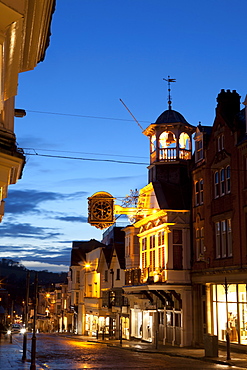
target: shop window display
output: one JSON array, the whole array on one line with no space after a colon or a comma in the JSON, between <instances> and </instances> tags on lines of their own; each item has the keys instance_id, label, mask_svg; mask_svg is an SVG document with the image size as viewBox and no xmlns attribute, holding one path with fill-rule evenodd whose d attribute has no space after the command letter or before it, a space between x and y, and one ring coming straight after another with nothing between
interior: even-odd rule
<instances>
[{"instance_id":1,"label":"shop window display","mask_svg":"<svg viewBox=\"0 0 247 370\"><path fill-rule=\"evenodd\" d=\"M229 330L230 338L230 342L234 343L238 343L242 344L247 345L247 284L227 284L227 293L225 288L225 284L220 284L212 286L213 300L212 304L214 321L213 320L214 331L214 335L218 335L218 340L226 341L226 333L227 327Z\"/></svg>"}]
</instances>

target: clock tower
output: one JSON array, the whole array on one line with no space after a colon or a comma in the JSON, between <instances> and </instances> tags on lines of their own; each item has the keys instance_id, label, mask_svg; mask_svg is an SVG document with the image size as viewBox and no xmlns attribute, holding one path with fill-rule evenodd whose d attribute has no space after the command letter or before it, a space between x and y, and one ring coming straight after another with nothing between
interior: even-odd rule
<instances>
[{"instance_id":1,"label":"clock tower","mask_svg":"<svg viewBox=\"0 0 247 370\"><path fill-rule=\"evenodd\" d=\"M189 197L191 185L190 183L189 168L192 156L192 136L195 131L195 127L188 123L184 117L178 112L171 109L171 104L169 104L169 108L158 117L155 123L152 123L143 131L144 135L148 136L150 141L150 164L148 168L148 177L149 183L158 184L163 189L163 193L167 195L166 209L176 209L178 207L186 210L189 205Z\"/></svg>"}]
</instances>

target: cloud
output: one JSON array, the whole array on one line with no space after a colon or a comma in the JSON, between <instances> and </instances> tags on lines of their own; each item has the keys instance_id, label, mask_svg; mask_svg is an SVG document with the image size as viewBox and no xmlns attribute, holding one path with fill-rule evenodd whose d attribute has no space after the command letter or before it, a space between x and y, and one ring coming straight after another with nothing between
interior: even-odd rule
<instances>
[{"instance_id":1,"label":"cloud","mask_svg":"<svg viewBox=\"0 0 247 370\"><path fill-rule=\"evenodd\" d=\"M24 190L10 190L8 196L5 206L5 215L12 214L40 214L44 212L38 207L45 202L52 201L57 201L74 200L79 199L83 197L88 193L84 192L77 192L69 194L58 193L56 192L41 191L29 189Z\"/></svg>"},{"instance_id":2,"label":"cloud","mask_svg":"<svg viewBox=\"0 0 247 370\"><path fill-rule=\"evenodd\" d=\"M21 260L20 263L28 269L30 270L34 270L38 271L47 270L51 272L58 272L56 273L63 272L68 272L69 268L67 265L59 264L55 264L43 262L31 261Z\"/></svg>"},{"instance_id":3,"label":"cloud","mask_svg":"<svg viewBox=\"0 0 247 370\"><path fill-rule=\"evenodd\" d=\"M67 270L70 263L71 253L71 249L72 245L70 241L66 243L70 246L64 248L57 246L57 242L53 243L45 244L41 244L37 247L36 245L35 247L29 244L15 245L11 244L7 245L0 245L0 258L8 258L20 262L20 259L24 265L23 261L29 262L30 261L35 262L36 265L45 263L55 265L59 265L67 266Z\"/></svg>"},{"instance_id":4,"label":"cloud","mask_svg":"<svg viewBox=\"0 0 247 370\"><path fill-rule=\"evenodd\" d=\"M81 216L58 216L54 218L54 219L67 222L72 222L87 223L88 221L87 217Z\"/></svg>"},{"instance_id":5,"label":"cloud","mask_svg":"<svg viewBox=\"0 0 247 370\"><path fill-rule=\"evenodd\" d=\"M61 233L52 231L56 229L45 227L34 226L29 223L18 224L14 223L7 223L6 225L2 224L0 229L1 233L1 237L5 237L18 238L22 237L29 238L36 238L42 240L51 238L55 238L62 235Z\"/></svg>"}]
</instances>

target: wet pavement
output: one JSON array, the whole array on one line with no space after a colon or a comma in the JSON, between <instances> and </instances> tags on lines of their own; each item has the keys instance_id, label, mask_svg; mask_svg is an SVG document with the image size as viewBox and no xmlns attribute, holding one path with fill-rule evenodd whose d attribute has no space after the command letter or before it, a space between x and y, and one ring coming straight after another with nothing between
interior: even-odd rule
<instances>
[{"instance_id":1,"label":"wet pavement","mask_svg":"<svg viewBox=\"0 0 247 370\"><path fill-rule=\"evenodd\" d=\"M166 345L159 345L157 349L152 344L139 341L127 341L107 340L98 339L76 335L60 334L55 334L47 335L41 334L37 336L37 352L36 370L53 369L63 369L70 370L69 366L63 363L63 359L55 356L56 350L56 342L60 341L71 345L71 362L75 359L74 344L84 346L83 355L84 355L82 367L71 367L71 369L87 368L90 369L103 369L114 368L114 357L119 359L119 364L115 364L115 368L125 368L132 369L131 365L124 367L121 366L120 362L124 361L124 357L129 358L130 352L128 354L124 351L130 351L136 356L142 353L142 357L136 357L136 362L142 358L145 364L145 358L150 360L153 354L154 361L157 363L156 369L176 368L187 368L214 369L219 368L232 369L247 369L247 354L242 352L237 352L231 348L231 360L226 360L226 348L219 348L218 358L205 357L205 351L201 348L183 348ZM27 354L27 361L22 361L22 337L14 337L11 344L8 340L1 340L0 345L0 370L25 370L30 369L30 335L29 338L29 348ZM165 364L165 355L169 356L170 360L180 362L180 367L175 362L171 365L167 359L167 367L164 365L159 366L162 357ZM100 357L94 367L91 363L93 351ZM53 361L57 365L52 367L52 362L45 362L45 356L48 357L53 356ZM189 368L189 360L200 360L193 362L200 364ZM112 360L106 357L106 348L114 347L109 352L109 356L112 356ZM47 348L45 347L41 350L42 343L46 343ZM147 366L141 367L147 369L151 366L146 362ZM67 348L66 361L70 351ZM138 365L132 368L141 368ZM105 361L105 365L102 365L102 361ZM59 360L61 364L59 367Z\"/></svg>"}]
</instances>

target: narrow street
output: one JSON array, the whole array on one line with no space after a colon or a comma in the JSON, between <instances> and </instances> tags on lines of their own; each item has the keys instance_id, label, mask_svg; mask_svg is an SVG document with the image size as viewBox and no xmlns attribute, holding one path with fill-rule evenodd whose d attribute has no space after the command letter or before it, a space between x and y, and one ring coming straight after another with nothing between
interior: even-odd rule
<instances>
[{"instance_id":1,"label":"narrow street","mask_svg":"<svg viewBox=\"0 0 247 370\"><path fill-rule=\"evenodd\" d=\"M147 353L123 349L116 347L109 346L106 344L89 342L73 337L66 337L53 334L37 334L37 348L36 361L37 365L43 369L60 370L64 369L68 370L85 369L154 369L181 369L185 370L198 369L229 369L232 367L186 358L181 358L173 356L169 356L158 353ZM22 336L14 336L13 340L19 344L20 348L22 347ZM28 343L29 352L31 348L31 337L29 334ZM30 357L30 351L27 356Z\"/></svg>"}]
</instances>

